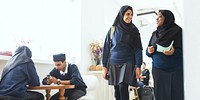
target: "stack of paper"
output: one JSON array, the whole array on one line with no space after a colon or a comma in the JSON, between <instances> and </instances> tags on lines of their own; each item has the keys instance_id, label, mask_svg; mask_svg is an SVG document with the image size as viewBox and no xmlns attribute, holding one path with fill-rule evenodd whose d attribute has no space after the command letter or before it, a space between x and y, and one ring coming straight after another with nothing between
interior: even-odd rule
<instances>
[{"instance_id":1,"label":"stack of paper","mask_svg":"<svg viewBox=\"0 0 200 100\"><path fill-rule=\"evenodd\" d=\"M172 41L170 45L168 47L164 47L158 44L156 44L157 46L157 52L163 52L163 50L168 51L170 50L172 46L174 41Z\"/></svg>"}]
</instances>

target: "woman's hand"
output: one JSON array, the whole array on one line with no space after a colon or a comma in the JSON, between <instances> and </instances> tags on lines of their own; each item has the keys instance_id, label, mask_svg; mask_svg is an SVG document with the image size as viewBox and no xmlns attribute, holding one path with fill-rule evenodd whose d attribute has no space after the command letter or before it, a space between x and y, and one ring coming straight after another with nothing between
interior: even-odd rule
<instances>
[{"instance_id":1,"label":"woman's hand","mask_svg":"<svg viewBox=\"0 0 200 100\"><path fill-rule=\"evenodd\" d=\"M148 49L148 53L151 54L154 52L155 48L152 46L150 46L146 49Z\"/></svg>"},{"instance_id":2,"label":"woman's hand","mask_svg":"<svg viewBox=\"0 0 200 100\"><path fill-rule=\"evenodd\" d=\"M136 70L136 78L139 79L141 74L141 68L137 67Z\"/></svg>"},{"instance_id":3,"label":"woman's hand","mask_svg":"<svg viewBox=\"0 0 200 100\"><path fill-rule=\"evenodd\" d=\"M166 55L172 55L173 54L175 50L173 46L172 46L170 50L168 51L163 50L163 53Z\"/></svg>"},{"instance_id":4,"label":"woman's hand","mask_svg":"<svg viewBox=\"0 0 200 100\"><path fill-rule=\"evenodd\" d=\"M108 69L105 67L103 67L103 78L107 80L106 76L108 72Z\"/></svg>"}]
</instances>

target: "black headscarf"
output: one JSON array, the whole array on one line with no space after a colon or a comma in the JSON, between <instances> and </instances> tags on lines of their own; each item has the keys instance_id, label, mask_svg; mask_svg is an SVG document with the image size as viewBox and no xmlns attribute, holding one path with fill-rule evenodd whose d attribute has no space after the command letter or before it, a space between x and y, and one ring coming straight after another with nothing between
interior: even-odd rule
<instances>
[{"instance_id":1,"label":"black headscarf","mask_svg":"<svg viewBox=\"0 0 200 100\"><path fill-rule=\"evenodd\" d=\"M122 42L126 42L133 48L137 48L142 49L141 41L140 36L139 30L137 28L132 22L132 20L130 23L126 23L123 19L125 12L130 9L133 13L133 10L131 6L125 5L126 6L122 6L113 24L113 26L116 26L120 28L123 32L121 39Z\"/></svg>"},{"instance_id":2,"label":"black headscarf","mask_svg":"<svg viewBox=\"0 0 200 100\"><path fill-rule=\"evenodd\" d=\"M158 26L157 29L157 31L164 31L168 29L174 25L175 25L175 18L172 12L168 10L159 10L159 12L163 15L165 19L163 25L162 26Z\"/></svg>"},{"instance_id":3,"label":"black headscarf","mask_svg":"<svg viewBox=\"0 0 200 100\"><path fill-rule=\"evenodd\" d=\"M29 62L34 62L31 60L32 54L32 53L30 49L26 46L21 46L17 48L14 55L10 58L4 68L2 73L1 80L3 79L3 78L7 73L18 65Z\"/></svg>"},{"instance_id":4,"label":"black headscarf","mask_svg":"<svg viewBox=\"0 0 200 100\"><path fill-rule=\"evenodd\" d=\"M153 33L151 42L152 46L153 44L156 48L155 43L157 43L161 45L166 47L169 46L172 41L174 41L173 46L175 47L182 48L182 28L178 26L175 22L175 18L173 13L171 11L167 10L159 10L159 11L164 17L165 18L164 21L163 25L157 27L157 30Z\"/></svg>"}]
</instances>

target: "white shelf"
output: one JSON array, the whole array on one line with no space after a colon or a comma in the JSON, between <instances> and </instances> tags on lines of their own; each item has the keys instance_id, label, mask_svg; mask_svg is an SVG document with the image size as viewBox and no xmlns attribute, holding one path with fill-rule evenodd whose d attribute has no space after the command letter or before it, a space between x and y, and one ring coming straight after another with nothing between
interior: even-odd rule
<instances>
[{"instance_id":1,"label":"white shelf","mask_svg":"<svg viewBox=\"0 0 200 100\"><path fill-rule=\"evenodd\" d=\"M41 59L32 59L34 63L47 64L53 64L53 61ZM8 56L0 55L0 60L6 61L10 59L11 57L12 56Z\"/></svg>"},{"instance_id":2,"label":"white shelf","mask_svg":"<svg viewBox=\"0 0 200 100\"><path fill-rule=\"evenodd\" d=\"M0 55L0 60L5 60L5 61L10 59L11 57L12 56L8 56Z\"/></svg>"},{"instance_id":3,"label":"white shelf","mask_svg":"<svg viewBox=\"0 0 200 100\"><path fill-rule=\"evenodd\" d=\"M88 71L88 74L102 74L104 72L102 71Z\"/></svg>"},{"instance_id":4,"label":"white shelf","mask_svg":"<svg viewBox=\"0 0 200 100\"><path fill-rule=\"evenodd\" d=\"M46 64L53 64L53 61L46 60L40 59L33 59L34 64L35 63Z\"/></svg>"}]
</instances>

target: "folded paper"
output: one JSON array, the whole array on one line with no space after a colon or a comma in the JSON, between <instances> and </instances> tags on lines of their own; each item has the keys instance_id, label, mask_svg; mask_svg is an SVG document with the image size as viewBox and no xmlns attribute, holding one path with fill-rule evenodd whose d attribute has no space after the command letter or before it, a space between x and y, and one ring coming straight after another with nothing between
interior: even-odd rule
<instances>
[{"instance_id":1,"label":"folded paper","mask_svg":"<svg viewBox=\"0 0 200 100\"><path fill-rule=\"evenodd\" d=\"M170 50L172 46L174 41L172 41L170 45L168 47L164 47L158 44L156 44L157 46L157 52L163 52L163 50L168 51Z\"/></svg>"}]
</instances>

